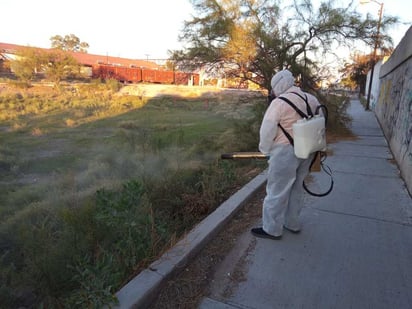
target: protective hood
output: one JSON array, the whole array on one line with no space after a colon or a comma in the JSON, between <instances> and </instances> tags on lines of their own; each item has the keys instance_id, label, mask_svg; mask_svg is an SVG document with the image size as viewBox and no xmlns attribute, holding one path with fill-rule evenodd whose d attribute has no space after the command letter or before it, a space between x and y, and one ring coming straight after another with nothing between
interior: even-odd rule
<instances>
[{"instance_id":1,"label":"protective hood","mask_svg":"<svg viewBox=\"0 0 412 309\"><path fill-rule=\"evenodd\" d=\"M285 69L277 73L272 77L271 81L271 85L273 93L277 96L281 95L283 93L288 90L288 89L294 85L294 78L291 72L290 71Z\"/></svg>"}]
</instances>

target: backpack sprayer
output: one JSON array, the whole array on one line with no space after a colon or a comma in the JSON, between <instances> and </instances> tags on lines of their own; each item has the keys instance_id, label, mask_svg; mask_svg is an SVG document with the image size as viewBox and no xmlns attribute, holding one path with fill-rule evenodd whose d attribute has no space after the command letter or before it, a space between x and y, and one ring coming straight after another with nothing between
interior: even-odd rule
<instances>
[{"instance_id":1,"label":"backpack sprayer","mask_svg":"<svg viewBox=\"0 0 412 309\"><path fill-rule=\"evenodd\" d=\"M328 195L332 191L334 183L331 170L328 165L323 164L326 159L326 152L322 151L317 151L309 167L309 171L311 171L317 159L319 159L320 165L320 169L318 170L323 170L331 179L329 188L326 192L322 193L315 193L309 189L305 182L303 182L303 187L310 195L318 197L322 197ZM233 152L231 153L225 153L221 155L221 159L241 160L248 159L252 159L269 160L270 156L265 155L260 152Z\"/></svg>"},{"instance_id":2,"label":"backpack sprayer","mask_svg":"<svg viewBox=\"0 0 412 309\"><path fill-rule=\"evenodd\" d=\"M292 125L293 137L279 124L278 125L289 141L294 148L294 152L297 158L306 159L313 153L315 154L309 168L309 173L317 160L319 160L320 164L320 169L330 176L331 180L329 189L323 193L315 193L309 190L304 181L303 184L304 189L311 195L319 197L326 196L332 191L334 183L331 169L323 163L326 159L326 138L325 134L327 117L327 109L325 105L319 105L314 114L313 114L307 101L307 97L302 97L299 93L292 92L305 101L308 114L306 114L297 108L298 107L288 99L281 96L279 98L291 106L302 118ZM234 152L220 155L222 159L269 159L269 157L259 152ZM320 109L323 109L323 115L318 114Z\"/></svg>"}]
</instances>

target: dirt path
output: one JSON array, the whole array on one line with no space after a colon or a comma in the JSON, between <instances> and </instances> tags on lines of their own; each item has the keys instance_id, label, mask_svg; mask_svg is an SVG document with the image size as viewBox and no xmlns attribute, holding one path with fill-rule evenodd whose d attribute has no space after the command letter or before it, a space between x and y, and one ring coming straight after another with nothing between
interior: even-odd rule
<instances>
[{"instance_id":1,"label":"dirt path","mask_svg":"<svg viewBox=\"0 0 412 309\"><path fill-rule=\"evenodd\" d=\"M150 308L155 309L175 308L184 309L191 309L196 308L202 298L210 293L231 294L231 288L241 281L243 277L242 268L244 260L240 257L228 258L227 257L235 246L242 246L241 251L247 253L249 249L249 241L239 241L239 237L246 231L247 231L260 219L262 203L264 196L264 189L261 189L252 200L245 204L239 212L229 223L197 256L179 275L169 281L162 290L156 301ZM237 260L238 262L234 264L221 266L225 264L225 260L230 261ZM218 271L217 267L225 267L226 272ZM214 277L215 273L226 278L214 278ZM214 279L218 282L224 282L216 285ZM253 240L250 246L254 246L255 242Z\"/></svg>"}]
</instances>

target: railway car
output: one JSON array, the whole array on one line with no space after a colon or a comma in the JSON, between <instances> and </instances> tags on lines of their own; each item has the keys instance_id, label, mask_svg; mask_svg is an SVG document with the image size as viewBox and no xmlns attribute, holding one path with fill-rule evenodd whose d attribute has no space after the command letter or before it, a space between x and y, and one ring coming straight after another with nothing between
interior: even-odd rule
<instances>
[{"instance_id":1,"label":"railway car","mask_svg":"<svg viewBox=\"0 0 412 309\"><path fill-rule=\"evenodd\" d=\"M143 68L142 71L142 80L143 82L152 83L169 84L173 84L174 82L174 72L172 71L168 71L148 69Z\"/></svg>"},{"instance_id":2,"label":"railway car","mask_svg":"<svg viewBox=\"0 0 412 309\"><path fill-rule=\"evenodd\" d=\"M142 72L140 68L131 68L118 66L106 65L98 65L93 67L93 78L110 79L115 79L125 83L137 83L142 81Z\"/></svg>"},{"instance_id":3,"label":"railway car","mask_svg":"<svg viewBox=\"0 0 412 309\"><path fill-rule=\"evenodd\" d=\"M100 64L93 67L92 72L93 78L110 79L115 79L125 83L139 83L143 82L148 83L169 84L184 85L199 85L199 74L167 70L160 70L143 68L119 66L103 64Z\"/></svg>"}]
</instances>

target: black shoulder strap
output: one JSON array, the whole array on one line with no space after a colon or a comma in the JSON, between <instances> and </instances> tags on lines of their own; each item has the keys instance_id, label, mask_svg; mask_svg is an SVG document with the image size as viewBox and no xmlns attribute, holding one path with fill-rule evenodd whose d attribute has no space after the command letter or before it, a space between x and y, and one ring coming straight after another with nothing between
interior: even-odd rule
<instances>
[{"instance_id":1,"label":"black shoulder strap","mask_svg":"<svg viewBox=\"0 0 412 309\"><path fill-rule=\"evenodd\" d=\"M290 105L302 118L306 118L306 119L310 117L307 115L298 108L297 107L297 106L288 99L284 97L280 96L277 98L281 99Z\"/></svg>"},{"instance_id":2,"label":"black shoulder strap","mask_svg":"<svg viewBox=\"0 0 412 309\"><path fill-rule=\"evenodd\" d=\"M283 127L283 126L280 125L280 122L278 125L280 129L281 129L284 134L288 139L291 145L294 146L294 141L292 137Z\"/></svg>"},{"instance_id":3,"label":"black shoulder strap","mask_svg":"<svg viewBox=\"0 0 412 309\"><path fill-rule=\"evenodd\" d=\"M305 97L304 97L298 93L296 92L290 92L298 96L303 100L304 100L306 104L307 114L311 117L313 117L313 113L308 102L307 96L305 93Z\"/></svg>"},{"instance_id":4,"label":"black shoulder strap","mask_svg":"<svg viewBox=\"0 0 412 309\"><path fill-rule=\"evenodd\" d=\"M304 113L293 103L288 99L284 97L280 96L278 98L284 101L290 105L302 118L308 118L308 116ZM280 123L279 122L278 126L282 131L289 141L292 146L294 146L294 141L292 136L282 127Z\"/></svg>"},{"instance_id":5,"label":"black shoulder strap","mask_svg":"<svg viewBox=\"0 0 412 309\"><path fill-rule=\"evenodd\" d=\"M319 110L322 109L323 111L323 115L325 119L325 127L327 126L328 116L328 110L326 106L327 105L320 104L322 105L318 105L316 109L315 114L317 115L319 114Z\"/></svg>"}]
</instances>

